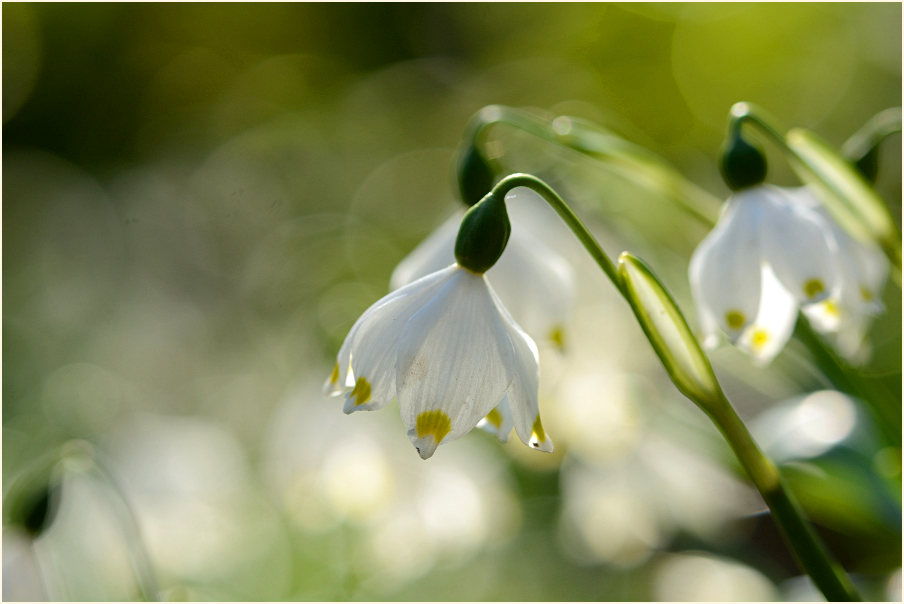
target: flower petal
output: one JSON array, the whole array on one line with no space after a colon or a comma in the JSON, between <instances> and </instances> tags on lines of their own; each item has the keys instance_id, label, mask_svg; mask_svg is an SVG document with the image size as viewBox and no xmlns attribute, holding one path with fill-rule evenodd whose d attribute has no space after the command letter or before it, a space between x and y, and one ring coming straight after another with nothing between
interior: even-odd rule
<instances>
[{"instance_id":1,"label":"flower petal","mask_svg":"<svg viewBox=\"0 0 904 604\"><path fill-rule=\"evenodd\" d=\"M398 343L397 370L397 390L402 418L409 430L409 434L423 458L429 457L437 445L445 439L452 440L468 432L499 403L512 380L513 351L484 277L457 267L453 275L405 325ZM438 411L450 422L447 430L444 422Z\"/></svg>"},{"instance_id":2,"label":"flower petal","mask_svg":"<svg viewBox=\"0 0 904 604\"><path fill-rule=\"evenodd\" d=\"M566 260L520 225L514 224L506 249L497 264L487 271L487 277L494 290L510 313L524 330L538 338L555 340L555 335L561 330L573 308L576 292L574 272Z\"/></svg>"},{"instance_id":3,"label":"flower petal","mask_svg":"<svg viewBox=\"0 0 904 604\"><path fill-rule=\"evenodd\" d=\"M847 233L829 213L810 188L806 187L784 190L797 204L807 207L820 215L828 225L837 245L840 268L841 290L839 304L843 306L851 306L850 311L858 314L862 312L869 314L881 312L882 308L879 298L889 273L889 261L880 248L873 243L858 240Z\"/></svg>"},{"instance_id":4,"label":"flower petal","mask_svg":"<svg viewBox=\"0 0 904 604\"><path fill-rule=\"evenodd\" d=\"M767 193L761 197L762 217L761 227L763 257L770 266L778 279L791 294L801 303L814 303L828 298L837 287L838 273L837 247L828 222L812 209L795 202L794 198L777 187L763 186Z\"/></svg>"},{"instance_id":5,"label":"flower petal","mask_svg":"<svg viewBox=\"0 0 904 604\"><path fill-rule=\"evenodd\" d=\"M844 293L857 314L877 314L885 310L881 300L882 291L889 275L889 262L886 255L875 245L858 241L840 232L835 237L839 244L839 252L842 259Z\"/></svg>"},{"instance_id":6,"label":"flower petal","mask_svg":"<svg viewBox=\"0 0 904 604\"><path fill-rule=\"evenodd\" d=\"M740 348L751 355L758 365L766 365L781 351L791 336L798 314L798 306L795 297L786 290L768 267L764 267L762 275L762 294L758 313L756 319L744 332L738 342Z\"/></svg>"},{"instance_id":7,"label":"flower petal","mask_svg":"<svg viewBox=\"0 0 904 604\"><path fill-rule=\"evenodd\" d=\"M495 435L502 442L507 442L514 424L508 401L507 394L498 405L493 409L482 419L478 423L476 427Z\"/></svg>"},{"instance_id":8,"label":"flower petal","mask_svg":"<svg viewBox=\"0 0 904 604\"><path fill-rule=\"evenodd\" d=\"M757 315L760 296L761 265L758 228L760 217L757 188L737 193L726 202L726 208L718 223L697 248L692 256L689 269L689 276L693 295L702 317L710 317L703 324L711 323L712 318L733 342Z\"/></svg>"},{"instance_id":9,"label":"flower petal","mask_svg":"<svg viewBox=\"0 0 904 604\"><path fill-rule=\"evenodd\" d=\"M390 288L396 290L426 275L446 267L455 262L454 247L458 231L464 212L459 211L454 213L403 259L395 268L390 279Z\"/></svg>"},{"instance_id":10,"label":"flower petal","mask_svg":"<svg viewBox=\"0 0 904 604\"><path fill-rule=\"evenodd\" d=\"M494 293L495 301L504 320L504 326L514 350L514 376L506 396L512 416L516 432L523 443L533 448L548 452L553 450L553 443L546 434L540 419L538 398L539 378L538 351L535 343L512 319L505 307L500 304Z\"/></svg>"},{"instance_id":11,"label":"flower petal","mask_svg":"<svg viewBox=\"0 0 904 604\"><path fill-rule=\"evenodd\" d=\"M414 282L382 298L365 311L352 327L341 348L333 372L324 387L333 395L348 392L344 409L346 413L358 410L370 410L380 408L395 397L395 350L403 325L425 301L453 275L454 265Z\"/></svg>"}]
</instances>

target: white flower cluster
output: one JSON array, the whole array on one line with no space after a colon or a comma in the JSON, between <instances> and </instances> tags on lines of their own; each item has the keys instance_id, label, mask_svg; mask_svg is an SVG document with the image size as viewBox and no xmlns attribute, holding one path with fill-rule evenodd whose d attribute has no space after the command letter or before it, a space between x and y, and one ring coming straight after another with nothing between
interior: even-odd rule
<instances>
[{"instance_id":1,"label":"white flower cluster","mask_svg":"<svg viewBox=\"0 0 904 604\"><path fill-rule=\"evenodd\" d=\"M808 188L787 189L768 185L759 185L741 190L730 197L716 226L693 253L689 271L693 295L697 304L707 348L717 345L719 331L724 332L732 343L748 353L760 364L767 364L779 353L791 336L800 309L818 332L834 334L840 354L853 359L859 353L870 318L882 310L879 298L889 271L887 259L875 245L853 239L829 216Z\"/></svg>"}]
</instances>

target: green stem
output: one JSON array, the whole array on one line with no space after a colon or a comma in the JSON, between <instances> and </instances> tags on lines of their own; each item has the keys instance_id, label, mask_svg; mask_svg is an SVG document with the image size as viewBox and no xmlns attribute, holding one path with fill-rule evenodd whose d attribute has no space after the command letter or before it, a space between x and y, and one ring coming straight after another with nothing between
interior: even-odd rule
<instances>
[{"instance_id":1,"label":"green stem","mask_svg":"<svg viewBox=\"0 0 904 604\"><path fill-rule=\"evenodd\" d=\"M875 115L847 140L842 147L843 156L855 162L877 146L887 137L902 131L902 111L900 107L887 109Z\"/></svg>"},{"instance_id":2,"label":"green stem","mask_svg":"<svg viewBox=\"0 0 904 604\"><path fill-rule=\"evenodd\" d=\"M787 130L780 127L772 116L766 111L753 103L745 102L737 102L731 108L729 114L729 129L736 132L744 123L748 122L756 127L789 155L794 155L788 144L783 133Z\"/></svg>"},{"instance_id":3,"label":"green stem","mask_svg":"<svg viewBox=\"0 0 904 604\"><path fill-rule=\"evenodd\" d=\"M504 199L505 195L514 188L521 187L529 188L541 195L563 220L572 231L590 255L620 292L624 295L623 287L613 263L587 228L560 196L544 182L538 178L528 174L517 173L505 177L494 186L492 194Z\"/></svg>"},{"instance_id":4,"label":"green stem","mask_svg":"<svg viewBox=\"0 0 904 604\"><path fill-rule=\"evenodd\" d=\"M150 556L145 546L136 517L121 487L106 466L99 454L90 444L76 441L64 444L64 456L84 456L90 463L88 470L108 486L113 496L112 506L117 517L119 527L123 532L131 565L135 574L136 582L140 595L144 601L159 601L159 589Z\"/></svg>"},{"instance_id":5,"label":"green stem","mask_svg":"<svg viewBox=\"0 0 904 604\"><path fill-rule=\"evenodd\" d=\"M686 391L676 381L676 386L708 415L726 439L769 508L787 543L801 567L807 572L827 599L838 601L857 601L862 600L842 567L834 560L806 520L800 507L782 480L776 467L762 452L720 388L714 396L704 399ZM540 194L562 219L637 314L639 310L634 305L624 283L619 277L614 265L593 235L559 195L539 178L526 174L512 174L499 181L492 190L492 195L504 198L505 194L516 187L527 187ZM659 352L657 345L645 330L652 346ZM643 320L638 316L639 322L644 325Z\"/></svg>"},{"instance_id":6,"label":"green stem","mask_svg":"<svg viewBox=\"0 0 904 604\"><path fill-rule=\"evenodd\" d=\"M802 510L782 479L776 467L762 452L724 394L720 402L704 409L722 433L771 511L776 523L799 565L809 574L815 584L829 601L862 601L852 582L838 562L833 558L805 518Z\"/></svg>"},{"instance_id":7,"label":"green stem","mask_svg":"<svg viewBox=\"0 0 904 604\"><path fill-rule=\"evenodd\" d=\"M666 162L648 150L584 120L577 118L562 116L549 120L519 109L498 105L491 105L480 110L471 120L467 128L465 140L477 146L485 130L496 124L504 124L546 141L554 143L603 163L616 170L623 176L643 187L656 190L674 201L686 212L701 222L711 226L718 215L722 201L688 180Z\"/></svg>"}]
</instances>

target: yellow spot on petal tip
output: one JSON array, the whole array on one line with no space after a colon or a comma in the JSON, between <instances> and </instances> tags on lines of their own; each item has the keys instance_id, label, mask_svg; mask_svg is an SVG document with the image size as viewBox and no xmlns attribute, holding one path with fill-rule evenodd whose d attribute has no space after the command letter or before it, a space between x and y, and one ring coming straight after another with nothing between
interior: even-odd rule
<instances>
[{"instance_id":1,"label":"yellow spot on petal tip","mask_svg":"<svg viewBox=\"0 0 904 604\"><path fill-rule=\"evenodd\" d=\"M557 349L561 351L565 349L565 339L564 328L560 325L553 327L548 336L550 341L554 344Z\"/></svg>"},{"instance_id":2,"label":"yellow spot on petal tip","mask_svg":"<svg viewBox=\"0 0 904 604\"><path fill-rule=\"evenodd\" d=\"M861 285L859 291L861 297L863 301L868 302L872 302L875 297L873 293L870 289L865 286Z\"/></svg>"},{"instance_id":3,"label":"yellow spot on petal tip","mask_svg":"<svg viewBox=\"0 0 904 604\"><path fill-rule=\"evenodd\" d=\"M806 281L803 286L803 290L808 299L812 299L822 294L825 290L825 286L821 279L813 278Z\"/></svg>"},{"instance_id":4,"label":"yellow spot on petal tip","mask_svg":"<svg viewBox=\"0 0 904 604\"><path fill-rule=\"evenodd\" d=\"M737 310L730 310L725 313L725 320L728 326L732 330L739 330L747 323L744 313Z\"/></svg>"},{"instance_id":5,"label":"yellow spot on petal tip","mask_svg":"<svg viewBox=\"0 0 904 604\"><path fill-rule=\"evenodd\" d=\"M829 300L824 303L824 309L827 314L833 317L839 317L841 314L840 308L838 307L837 303L831 300Z\"/></svg>"},{"instance_id":6,"label":"yellow spot on petal tip","mask_svg":"<svg viewBox=\"0 0 904 604\"><path fill-rule=\"evenodd\" d=\"M498 430L501 428L503 419L501 414L497 409L493 409L487 414L486 418L487 422L494 426Z\"/></svg>"},{"instance_id":7,"label":"yellow spot on petal tip","mask_svg":"<svg viewBox=\"0 0 904 604\"><path fill-rule=\"evenodd\" d=\"M418 438L423 438L427 436L432 436L437 444L451 431L451 421L448 415L442 410L432 410L419 413L416 419L416 431Z\"/></svg>"},{"instance_id":8,"label":"yellow spot on petal tip","mask_svg":"<svg viewBox=\"0 0 904 604\"><path fill-rule=\"evenodd\" d=\"M531 438L531 446L535 448L540 448L540 445L546 441L547 437L538 414L532 427Z\"/></svg>"},{"instance_id":9,"label":"yellow spot on petal tip","mask_svg":"<svg viewBox=\"0 0 904 604\"><path fill-rule=\"evenodd\" d=\"M329 378L329 383L334 385L338 382L339 376L339 365L337 360L334 366Z\"/></svg>"},{"instance_id":10,"label":"yellow spot on petal tip","mask_svg":"<svg viewBox=\"0 0 904 604\"><path fill-rule=\"evenodd\" d=\"M359 406L365 404L370 400L371 392L371 386L367 380L363 377L359 377L356 382L354 388L348 396L355 399L355 406Z\"/></svg>"},{"instance_id":11,"label":"yellow spot on petal tip","mask_svg":"<svg viewBox=\"0 0 904 604\"><path fill-rule=\"evenodd\" d=\"M752 332L751 342L753 349L758 351L763 348L770 339L769 333L765 330L761 328L757 328Z\"/></svg>"}]
</instances>

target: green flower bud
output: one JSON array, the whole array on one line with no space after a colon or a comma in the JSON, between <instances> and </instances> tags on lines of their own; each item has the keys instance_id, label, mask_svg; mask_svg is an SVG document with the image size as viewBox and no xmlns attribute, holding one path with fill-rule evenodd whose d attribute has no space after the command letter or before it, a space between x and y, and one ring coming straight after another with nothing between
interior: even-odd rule
<instances>
[{"instance_id":1,"label":"green flower bud","mask_svg":"<svg viewBox=\"0 0 904 604\"><path fill-rule=\"evenodd\" d=\"M509 238L511 227L507 214L504 197L490 193L469 209L462 220L455 245L455 256L459 265L475 273L482 274L494 265L503 252Z\"/></svg>"},{"instance_id":2,"label":"green flower bud","mask_svg":"<svg viewBox=\"0 0 904 604\"><path fill-rule=\"evenodd\" d=\"M736 130L723 149L720 164L720 168L723 178L728 186L734 191L739 190L760 184L765 180L767 169L765 157L761 150L746 142Z\"/></svg>"},{"instance_id":3,"label":"green flower bud","mask_svg":"<svg viewBox=\"0 0 904 604\"><path fill-rule=\"evenodd\" d=\"M24 529L31 538L37 538L50 527L56 515L59 492L59 483L42 472L24 479L20 479L4 503L4 507L8 507L7 521Z\"/></svg>"},{"instance_id":4,"label":"green flower bud","mask_svg":"<svg viewBox=\"0 0 904 604\"><path fill-rule=\"evenodd\" d=\"M878 145L872 147L860 158L853 162L855 167L870 184L875 184L877 179L879 166L878 163Z\"/></svg>"},{"instance_id":5,"label":"green flower bud","mask_svg":"<svg viewBox=\"0 0 904 604\"><path fill-rule=\"evenodd\" d=\"M488 161L483 157L475 145L469 144L465 150L459 156L456 168L458 184L461 198L466 205L472 206L481 200L490 190L494 184L495 180L494 172Z\"/></svg>"}]
</instances>

